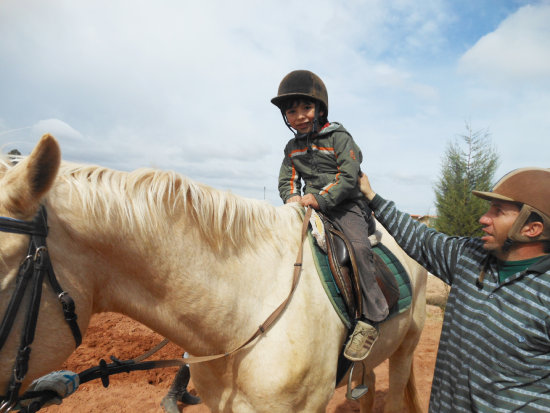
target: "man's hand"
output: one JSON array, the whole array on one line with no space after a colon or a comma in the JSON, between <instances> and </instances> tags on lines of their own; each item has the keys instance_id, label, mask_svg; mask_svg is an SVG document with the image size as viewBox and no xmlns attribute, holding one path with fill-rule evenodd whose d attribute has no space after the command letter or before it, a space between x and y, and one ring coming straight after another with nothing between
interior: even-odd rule
<instances>
[{"instance_id":1,"label":"man's hand","mask_svg":"<svg viewBox=\"0 0 550 413\"><path fill-rule=\"evenodd\" d=\"M374 198L376 194L373 190L368 179L367 175L363 172L362 174L358 179L361 191L370 202L373 198Z\"/></svg>"},{"instance_id":2,"label":"man's hand","mask_svg":"<svg viewBox=\"0 0 550 413\"><path fill-rule=\"evenodd\" d=\"M313 194L307 194L301 198L301 204L305 207L311 206L313 209L317 210L319 209L319 205L316 199Z\"/></svg>"},{"instance_id":3,"label":"man's hand","mask_svg":"<svg viewBox=\"0 0 550 413\"><path fill-rule=\"evenodd\" d=\"M301 202L302 197L298 195L292 197L288 199L287 199L286 203Z\"/></svg>"}]
</instances>

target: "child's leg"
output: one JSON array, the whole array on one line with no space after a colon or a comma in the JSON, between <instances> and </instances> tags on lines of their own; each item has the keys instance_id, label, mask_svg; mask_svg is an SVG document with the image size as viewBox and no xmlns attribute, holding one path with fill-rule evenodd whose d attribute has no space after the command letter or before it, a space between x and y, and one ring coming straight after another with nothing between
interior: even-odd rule
<instances>
[{"instance_id":1,"label":"child's leg","mask_svg":"<svg viewBox=\"0 0 550 413\"><path fill-rule=\"evenodd\" d=\"M388 316L389 311L386 299L375 278L375 266L373 260L373 254L368 235L370 211L362 210L356 203L347 203L331 211L330 215L336 225L349 239L354 250L356 261L362 301L362 318L357 323L344 349L344 354L349 360L360 361L367 357L378 336L378 323Z\"/></svg>"},{"instance_id":2,"label":"child's leg","mask_svg":"<svg viewBox=\"0 0 550 413\"><path fill-rule=\"evenodd\" d=\"M367 212L362 210L356 203L346 203L330 211L330 217L343 233L347 236L351 243L354 250L357 265L358 275L361 291L363 311L363 317L373 323L377 323L384 320L388 315L389 311L386 299L377 282L375 276L375 268L373 260L373 253L368 236L368 231Z\"/></svg>"}]
</instances>

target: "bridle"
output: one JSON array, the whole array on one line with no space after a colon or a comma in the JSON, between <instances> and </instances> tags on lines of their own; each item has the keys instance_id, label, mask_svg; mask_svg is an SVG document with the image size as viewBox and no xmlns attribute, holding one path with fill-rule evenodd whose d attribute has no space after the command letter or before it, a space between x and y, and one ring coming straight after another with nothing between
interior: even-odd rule
<instances>
[{"instance_id":1,"label":"bridle","mask_svg":"<svg viewBox=\"0 0 550 413\"><path fill-rule=\"evenodd\" d=\"M30 239L27 254L19 268L16 280L16 286L0 325L0 351L4 345L9 335L27 289L30 289L30 298L23 326L22 334L6 395L0 395L0 413L7 413L18 403L20 387L27 373L31 349L35 334L44 278L46 278L61 303L65 319L73 335L77 347L82 343L82 336L77 321L74 302L67 292L63 291L55 275L50 259L46 243L46 238L48 234L47 217L45 207L41 206L37 214L31 222L7 217L0 217L0 231L18 234L29 235Z\"/></svg>"}]
</instances>

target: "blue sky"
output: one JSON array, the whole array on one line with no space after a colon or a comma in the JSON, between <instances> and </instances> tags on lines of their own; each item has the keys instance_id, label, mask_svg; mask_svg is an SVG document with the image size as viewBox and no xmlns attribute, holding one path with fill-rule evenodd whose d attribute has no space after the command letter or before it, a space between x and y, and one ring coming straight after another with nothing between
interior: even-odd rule
<instances>
[{"instance_id":1,"label":"blue sky","mask_svg":"<svg viewBox=\"0 0 550 413\"><path fill-rule=\"evenodd\" d=\"M501 159L497 177L516 167L531 166L549 167L550 143L550 1L480 0L366 0L301 2L286 0L211 2L122 0L73 1L69 0L1 0L0 9L0 147L4 152L17 148L27 154L42 134L48 132L59 138L64 159L128 170L147 166L175 170L195 180L251 198L264 199L278 206L277 179L283 148L291 136L271 101L283 76L294 69L310 69L324 80L329 92L329 120L342 122L362 148L365 160L362 167L369 175L375 190L411 214L435 214L433 187L439 176L446 146L466 132L465 123L469 123L474 131L487 130Z\"/></svg>"}]
</instances>

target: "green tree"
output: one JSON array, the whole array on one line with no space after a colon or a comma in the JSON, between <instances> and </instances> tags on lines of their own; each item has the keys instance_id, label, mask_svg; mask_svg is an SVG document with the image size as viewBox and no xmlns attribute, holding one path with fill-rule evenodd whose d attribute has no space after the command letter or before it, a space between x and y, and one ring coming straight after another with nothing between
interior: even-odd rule
<instances>
[{"instance_id":1,"label":"green tree","mask_svg":"<svg viewBox=\"0 0 550 413\"><path fill-rule=\"evenodd\" d=\"M439 231L450 235L465 236L482 236L482 231L478 220L486 211L488 206L486 201L472 195L471 190L489 191L493 185L494 175L499 162L499 157L491 142L488 130L473 131L471 125L467 123L466 128L467 132L454 142L450 142L443 158L441 176L434 189L436 198L437 217L434 224L435 228Z\"/></svg>"}]
</instances>

